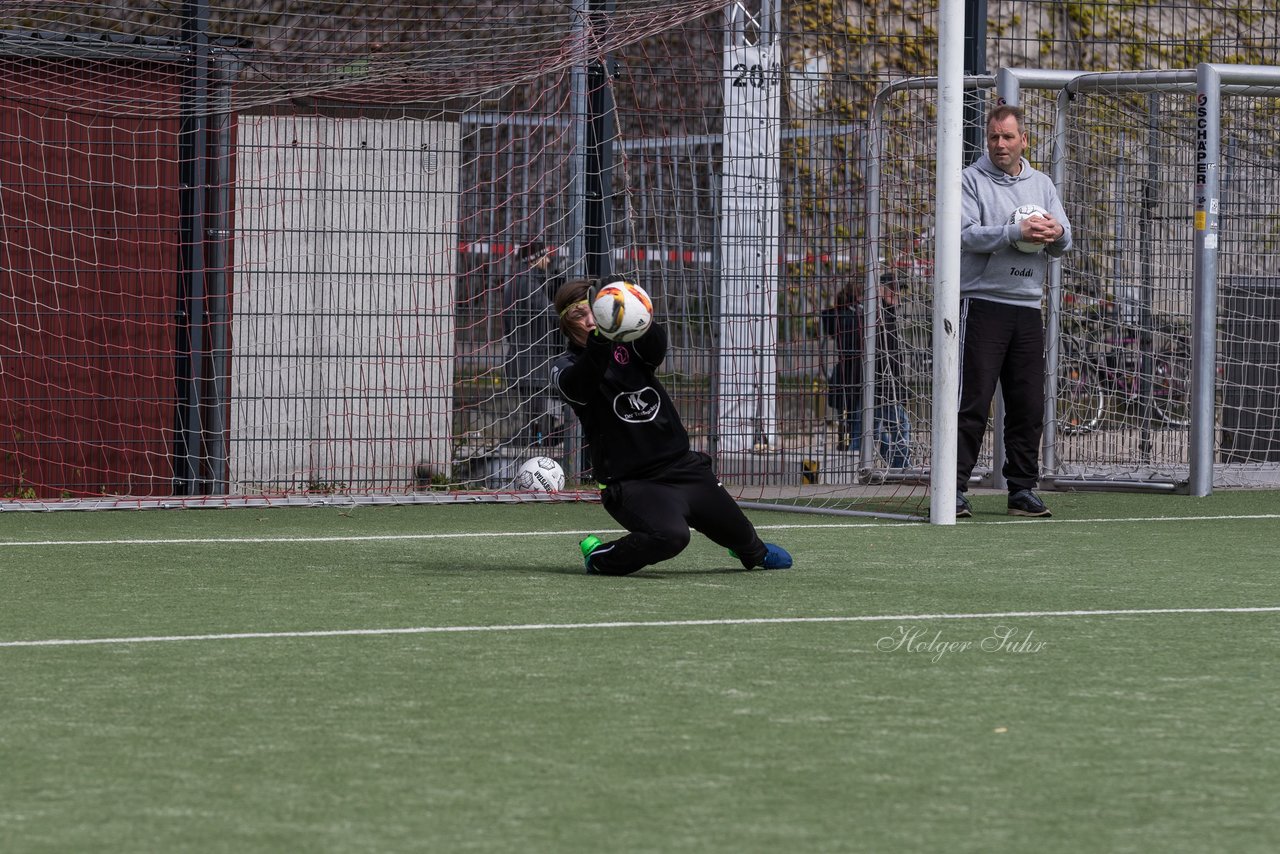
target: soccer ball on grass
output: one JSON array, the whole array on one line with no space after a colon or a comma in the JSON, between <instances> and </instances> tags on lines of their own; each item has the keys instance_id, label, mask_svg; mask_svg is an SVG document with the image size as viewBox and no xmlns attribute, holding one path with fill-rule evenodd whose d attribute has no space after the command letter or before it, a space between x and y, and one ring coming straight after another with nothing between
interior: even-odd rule
<instances>
[{"instance_id":1,"label":"soccer ball on grass","mask_svg":"<svg viewBox=\"0 0 1280 854\"><path fill-rule=\"evenodd\" d=\"M518 471L514 482L516 488L521 490L554 493L562 490L565 484L565 474L561 466L554 460L548 457L541 456L532 458L523 463Z\"/></svg>"},{"instance_id":2,"label":"soccer ball on grass","mask_svg":"<svg viewBox=\"0 0 1280 854\"><path fill-rule=\"evenodd\" d=\"M605 338L620 342L628 342L637 339L647 331L652 321L652 302L647 293L637 285L624 281L616 281L602 287L593 298L592 307L596 327Z\"/></svg>"}]
</instances>

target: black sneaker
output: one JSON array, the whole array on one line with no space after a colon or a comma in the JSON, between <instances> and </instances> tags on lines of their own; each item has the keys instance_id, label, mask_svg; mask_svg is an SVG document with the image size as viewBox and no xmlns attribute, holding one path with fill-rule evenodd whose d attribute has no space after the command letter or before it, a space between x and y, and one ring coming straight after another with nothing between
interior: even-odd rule
<instances>
[{"instance_id":1,"label":"black sneaker","mask_svg":"<svg viewBox=\"0 0 1280 854\"><path fill-rule=\"evenodd\" d=\"M963 492L957 491L956 496L956 510L955 515L957 519L964 518L970 518L972 515L971 505L966 496Z\"/></svg>"},{"instance_id":2,"label":"black sneaker","mask_svg":"<svg viewBox=\"0 0 1280 854\"><path fill-rule=\"evenodd\" d=\"M1030 489L1023 489L1009 494L1008 501L1008 515L1032 517L1051 517L1051 512L1036 494Z\"/></svg>"}]
</instances>

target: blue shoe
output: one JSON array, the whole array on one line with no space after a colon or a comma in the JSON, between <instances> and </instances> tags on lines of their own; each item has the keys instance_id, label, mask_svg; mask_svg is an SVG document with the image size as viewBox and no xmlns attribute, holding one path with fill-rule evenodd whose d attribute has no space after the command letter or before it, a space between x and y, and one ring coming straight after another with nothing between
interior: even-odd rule
<instances>
[{"instance_id":1,"label":"blue shoe","mask_svg":"<svg viewBox=\"0 0 1280 854\"><path fill-rule=\"evenodd\" d=\"M755 565L765 570L791 570L791 556L787 553L786 549L772 543L764 543L764 559ZM730 551L734 558L738 555Z\"/></svg>"},{"instance_id":2,"label":"blue shoe","mask_svg":"<svg viewBox=\"0 0 1280 854\"><path fill-rule=\"evenodd\" d=\"M590 559L593 552L604 543L599 537L593 535L589 535L579 542L580 548L583 558L585 569L588 574L597 574L591 565Z\"/></svg>"},{"instance_id":3,"label":"blue shoe","mask_svg":"<svg viewBox=\"0 0 1280 854\"><path fill-rule=\"evenodd\" d=\"M787 551L776 545L769 543L765 543L766 553L763 559L756 564L744 567L748 569L758 567L768 569L783 569L792 567L792 558ZM732 557L741 561L741 557L732 550L727 553Z\"/></svg>"},{"instance_id":4,"label":"blue shoe","mask_svg":"<svg viewBox=\"0 0 1280 854\"><path fill-rule=\"evenodd\" d=\"M957 491L956 496L956 503L955 518L959 519L972 517L972 509L969 501L964 492Z\"/></svg>"},{"instance_id":5,"label":"blue shoe","mask_svg":"<svg viewBox=\"0 0 1280 854\"><path fill-rule=\"evenodd\" d=\"M766 554L760 566L765 569L783 569L792 567L793 563L791 555L785 550L774 544L766 543Z\"/></svg>"}]
</instances>

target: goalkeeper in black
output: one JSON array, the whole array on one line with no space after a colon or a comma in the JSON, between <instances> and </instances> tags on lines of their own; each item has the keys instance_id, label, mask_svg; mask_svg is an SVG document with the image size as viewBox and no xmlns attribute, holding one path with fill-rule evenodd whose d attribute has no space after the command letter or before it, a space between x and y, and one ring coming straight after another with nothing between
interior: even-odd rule
<instances>
[{"instance_id":1,"label":"goalkeeper in black","mask_svg":"<svg viewBox=\"0 0 1280 854\"><path fill-rule=\"evenodd\" d=\"M597 329L591 309L592 281L575 279L559 287L554 302L568 346L552 367L552 385L578 416L591 454L593 472L602 486L602 506L629 534L608 543L589 535L580 545L588 574L626 575L679 554L690 543L691 527L732 552L745 568L781 569L792 566L791 556L779 546L762 542L748 518L716 478L710 456L691 450L686 431L668 393L654 373L666 355L668 339L663 326L655 320L640 338L626 343L608 340Z\"/></svg>"}]
</instances>

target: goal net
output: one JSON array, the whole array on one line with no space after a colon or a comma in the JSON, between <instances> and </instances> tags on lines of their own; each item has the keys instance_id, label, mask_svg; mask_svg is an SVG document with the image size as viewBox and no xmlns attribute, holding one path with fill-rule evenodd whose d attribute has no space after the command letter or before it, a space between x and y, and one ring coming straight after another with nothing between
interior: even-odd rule
<instances>
[{"instance_id":1,"label":"goal net","mask_svg":"<svg viewBox=\"0 0 1280 854\"><path fill-rule=\"evenodd\" d=\"M1065 257L1058 323L1057 420L1046 467L1049 479L1059 486L1185 489L1191 472L1193 425L1198 417L1212 439L1211 480L1215 486L1274 486L1280 479L1280 363L1275 334L1280 292L1274 261L1280 193L1271 153L1276 147L1277 69L1261 69L1248 84L1221 87L1222 132L1212 140L1218 151L1219 193L1209 200L1200 184L1209 146L1194 73L1100 74L1081 78L1071 99L1062 105L1054 93L1040 93L1041 117L1051 119L1056 105L1065 110L1064 193L1078 236L1074 250ZM1194 358L1212 359L1212 410L1197 414L1193 405ZM1214 353L1193 346L1199 288L1214 288L1217 296L1201 311ZM1206 232L1215 267L1206 281L1197 258L1196 232Z\"/></svg>"},{"instance_id":2,"label":"goal net","mask_svg":"<svg viewBox=\"0 0 1280 854\"><path fill-rule=\"evenodd\" d=\"M588 274L628 276L651 291L673 342L662 372L698 448L714 456L726 484L741 501L811 511L926 516L932 436L931 311L936 110L933 91L905 88L870 113L886 83L933 67L934 15L822 5L815 10L697 0L447 3L120 3L0 4L0 211L6 235L0 302L0 501L6 506L225 505L240 502L544 500L514 488L516 468L531 456L552 456L570 476L561 500L595 496L577 422L548 389L547 360L562 346L545 296L558 280ZM1120 85L1082 93L1069 106L1062 191L1078 235L1050 304L1056 393L1043 459L1050 484L1179 487L1186 482L1196 415L1187 410L1194 363L1195 129L1186 86L1138 90ZM1222 146L1212 441L1216 485L1271 483L1280 464L1277 435L1274 93L1229 90ZM1114 65L1129 56L1115 44L1095 56L1027 33L1062 13L1058 3L1030 2L1020 25L991 43ZM1058 116L1057 89L1025 88L1035 163L1045 169ZM976 473L997 483L999 442L993 433ZM1254 51L1272 18L1258 15L1241 39Z\"/></svg>"},{"instance_id":3,"label":"goal net","mask_svg":"<svg viewBox=\"0 0 1280 854\"><path fill-rule=\"evenodd\" d=\"M867 126L861 105L876 88L840 51L822 57L744 8L715 2L614 0L605 4L488 4L482 10L444 4L196 4L6 3L0 11L0 138L9 154L0 165L0 209L7 235L0 301L0 501L46 507L356 500L419 501L534 498L512 487L516 468L530 456L552 456L571 476L565 499L592 497L589 462L572 416L547 389L546 360L563 345L548 318L546 289L564 277L600 272L632 278L650 290L673 343L662 373L698 448L714 455L726 484L740 500L798 508L918 516L925 514L929 416L924 199L910 200L882 257L868 257L862 227Z\"/></svg>"},{"instance_id":4,"label":"goal net","mask_svg":"<svg viewBox=\"0 0 1280 854\"><path fill-rule=\"evenodd\" d=\"M1045 300L1049 371L1041 481L1049 488L1194 492L1197 458L1193 442L1197 424L1212 439L1201 461L1211 487L1274 486L1280 479L1280 361L1275 333L1280 307L1280 281L1275 270L1277 180L1267 155L1277 146L1275 116L1280 68L1217 65L1229 82L1211 91L1221 97L1222 131L1207 140L1196 70L1085 74L1034 69L1003 69L999 79L971 80L982 113L1002 97L1025 109L1032 164L1056 177L1073 229L1073 246L1051 277ZM886 88L874 173L885 170L872 189L869 217L884 254L926 268L933 251L914 254L910 237L928 234L933 184L927 167L934 94L930 85ZM1001 442L997 407L973 477L984 485L999 485ZM1209 199L1197 182L1210 155L1220 173L1218 195ZM1202 361L1213 390L1198 410L1193 385ZM1208 338L1196 347L1197 314ZM1197 254L1212 249L1213 269Z\"/></svg>"}]
</instances>

